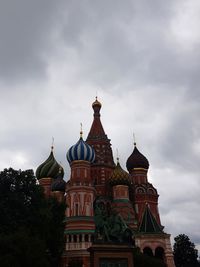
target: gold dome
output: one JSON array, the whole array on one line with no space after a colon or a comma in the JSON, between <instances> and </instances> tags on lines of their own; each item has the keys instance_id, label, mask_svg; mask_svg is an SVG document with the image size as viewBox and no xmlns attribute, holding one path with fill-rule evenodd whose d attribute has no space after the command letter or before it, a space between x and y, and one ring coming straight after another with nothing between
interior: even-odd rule
<instances>
[{"instance_id":1,"label":"gold dome","mask_svg":"<svg viewBox=\"0 0 200 267\"><path fill-rule=\"evenodd\" d=\"M120 161L118 161L116 166L112 174L109 179L109 183L112 185L129 185L131 183L131 179L129 174L124 170L122 168L119 162Z\"/></svg>"}]
</instances>

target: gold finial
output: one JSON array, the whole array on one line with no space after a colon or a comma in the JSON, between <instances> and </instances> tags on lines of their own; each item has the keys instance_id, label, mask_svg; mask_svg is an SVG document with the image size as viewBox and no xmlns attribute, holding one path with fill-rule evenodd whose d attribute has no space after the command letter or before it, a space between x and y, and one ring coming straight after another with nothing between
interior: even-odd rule
<instances>
[{"instance_id":1,"label":"gold finial","mask_svg":"<svg viewBox=\"0 0 200 267\"><path fill-rule=\"evenodd\" d=\"M133 133L134 145L135 147L136 145L136 140L135 133Z\"/></svg>"},{"instance_id":2,"label":"gold finial","mask_svg":"<svg viewBox=\"0 0 200 267\"><path fill-rule=\"evenodd\" d=\"M80 123L80 129L81 127L80 132L80 136L82 139L83 134L82 127L82 123Z\"/></svg>"},{"instance_id":3,"label":"gold finial","mask_svg":"<svg viewBox=\"0 0 200 267\"><path fill-rule=\"evenodd\" d=\"M52 152L54 148L54 137L52 137L52 141L51 150Z\"/></svg>"},{"instance_id":4,"label":"gold finial","mask_svg":"<svg viewBox=\"0 0 200 267\"><path fill-rule=\"evenodd\" d=\"M117 165L119 162L119 156L118 149L116 149L117 161Z\"/></svg>"}]
</instances>

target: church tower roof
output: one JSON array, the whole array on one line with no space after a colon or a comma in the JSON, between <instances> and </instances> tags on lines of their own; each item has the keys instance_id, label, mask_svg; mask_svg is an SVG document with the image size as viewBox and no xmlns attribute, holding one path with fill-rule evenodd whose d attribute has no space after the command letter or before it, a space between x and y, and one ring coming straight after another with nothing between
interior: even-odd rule
<instances>
[{"instance_id":1,"label":"church tower roof","mask_svg":"<svg viewBox=\"0 0 200 267\"><path fill-rule=\"evenodd\" d=\"M139 232L146 233L163 233L162 226L159 225L152 213L150 209L148 204L146 204L146 205L143 216L141 224L139 228Z\"/></svg>"},{"instance_id":2,"label":"church tower roof","mask_svg":"<svg viewBox=\"0 0 200 267\"><path fill-rule=\"evenodd\" d=\"M93 121L88 135L86 141L86 142L94 148L96 156L95 159L94 164L100 164L101 166L105 165L111 167L112 169L115 165L113 159L112 150L110 140L105 133L104 129L101 122L100 116L100 110L102 106L96 96L96 100L93 102L92 107L94 111L93 117Z\"/></svg>"},{"instance_id":3,"label":"church tower roof","mask_svg":"<svg viewBox=\"0 0 200 267\"><path fill-rule=\"evenodd\" d=\"M107 139L107 136L104 131L100 118L100 110L102 105L101 105L96 96L96 100L93 102L92 107L94 111L94 117L92 125L89 133L86 141L93 140Z\"/></svg>"}]
</instances>

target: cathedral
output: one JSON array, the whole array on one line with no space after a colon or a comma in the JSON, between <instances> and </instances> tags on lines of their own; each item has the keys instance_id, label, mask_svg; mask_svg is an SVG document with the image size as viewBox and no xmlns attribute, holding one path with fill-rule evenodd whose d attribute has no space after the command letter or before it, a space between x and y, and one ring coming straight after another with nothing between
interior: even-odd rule
<instances>
[{"instance_id":1,"label":"cathedral","mask_svg":"<svg viewBox=\"0 0 200 267\"><path fill-rule=\"evenodd\" d=\"M83 140L81 129L79 141L70 147L66 155L71 171L69 179L67 182L63 179L64 173L63 169L54 157L53 150L53 146L47 160L38 167L36 171L36 175L41 186L43 186L46 196L54 196L60 201L65 201L67 206L66 210L65 227L65 238L66 242L63 257L63 266L68 267L81 266L90 267L90 256L89 249L93 244L95 233L95 226L94 205L95 201L100 200L108 206L119 215L132 232L135 246L139 247L141 252L161 259L164 261L167 267L175 267L173 257L170 241L170 235L164 232L164 228L161 224L158 207L158 193L156 189L148 180L148 174L149 164L148 160L138 149L135 142L132 154L127 157L126 165L127 171L122 168L118 159L114 162L112 149L110 141L104 130L100 116L101 104L96 97L92 107L94 112L92 124L86 140Z\"/></svg>"}]
</instances>

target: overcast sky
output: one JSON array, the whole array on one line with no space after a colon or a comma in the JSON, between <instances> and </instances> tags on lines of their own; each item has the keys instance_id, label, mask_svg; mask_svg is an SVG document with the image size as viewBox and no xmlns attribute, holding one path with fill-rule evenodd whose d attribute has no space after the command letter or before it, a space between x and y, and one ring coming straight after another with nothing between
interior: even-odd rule
<instances>
[{"instance_id":1,"label":"overcast sky","mask_svg":"<svg viewBox=\"0 0 200 267\"><path fill-rule=\"evenodd\" d=\"M53 136L55 140L55 157L65 167L65 179L69 179L69 167L66 157L66 151L79 139L80 122L83 123L84 138L86 138L92 122L93 116L91 105L97 93L102 104L101 119L106 133L111 140L114 156L118 148L121 165L125 168L126 161L133 149L133 132L135 133L138 148L150 161L149 180L157 188L160 195L159 204L162 224L165 225L165 231L175 236L181 233L187 234L200 250L200 103L200 0L170 0L166 1L156 0L78 0L0 0L0 123L0 168L11 167L18 169L36 168L48 157Z\"/></svg>"}]
</instances>

